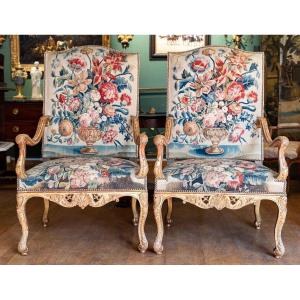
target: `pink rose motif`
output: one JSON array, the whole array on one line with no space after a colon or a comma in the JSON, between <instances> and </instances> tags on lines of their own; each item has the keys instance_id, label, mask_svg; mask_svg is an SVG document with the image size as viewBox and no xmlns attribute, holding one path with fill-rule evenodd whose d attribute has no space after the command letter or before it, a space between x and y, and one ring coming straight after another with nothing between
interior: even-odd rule
<instances>
[{"instance_id":1,"label":"pink rose motif","mask_svg":"<svg viewBox=\"0 0 300 300\"><path fill-rule=\"evenodd\" d=\"M92 122L92 118L91 117L88 113L86 113L82 114L79 118L79 120L80 126L84 127L88 127L90 126Z\"/></svg>"},{"instance_id":2,"label":"pink rose motif","mask_svg":"<svg viewBox=\"0 0 300 300\"><path fill-rule=\"evenodd\" d=\"M206 106L206 102L202 99L200 97L200 99L192 103L191 108L192 111L194 112L198 112L202 111L205 106Z\"/></svg>"},{"instance_id":3,"label":"pink rose motif","mask_svg":"<svg viewBox=\"0 0 300 300\"><path fill-rule=\"evenodd\" d=\"M243 161L239 163L238 166L238 167L243 168L249 170L255 170L257 168L255 163L251 162L249 162Z\"/></svg>"},{"instance_id":4,"label":"pink rose motif","mask_svg":"<svg viewBox=\"0 0 300 300\"><path fill-rule=\"evenodd\" d=\"M209 64L208 60L206 59L197 59L191 63L191 67L195 72L202 73L208 68Z\"/></svg>"},{"instance_id":5,"label":"pink rose motif","mask_svg":"<svg viewBox=\"0 0 300 300\"><path fill-rule=\"evenodd\" d=\"M228 57L228 61L231 66L239 71L239 72L247 69L247 64L249 61L249 59L250 55L245 53L234 50L233 49L231 53Z\"/></svg>"},{"instance_id":6,"label":"pink rose motif","mask_svg":"<svg viewBox=\"0 0 300 300\"><path fill-rule=\"evenodd\" d=\"M78 111L80 107L80 105L81 103L79 98L74 98L70 99L69 110L75 112L73 111Z\"/></svg>"},{"instance_id":7,"label":"pink rose motif","mask_svg":"<svg viewBox=\"0 0 300 300\"><path fill-rule=\"evenodd\" d=\"M111 52L109 54L104 57L104 65L108 68L106 69L111 69L114 71L122 71L122 62L126 61L125 60L125 55L121 53Z\"/></svg>"},{"instance_id":8,"label":"pink rose motif","mask_svg":"<svg viewBox=\"0 0 300 300\"><path fill-rule=\"evenodd\" d=\"M50 167L48 170L48 174L52 175L56 174L60 171L60 167L58 166L52 166L54 167Z\"/></svg>"},{"instance_id":9,"label":"pink rose motif","mask_svg":"<svg viewBox=\"0 0 300 300\"><path fill-rule=\"evenodd\" d=\"M217 115L213 113L208 113L210 114L205 115L203 119L203 122L204 126L210 128L210 127L214 127L215 123L217 120Z\"/></svg>"},{"instance_id":10,"label":"pink rose motif","mask_svg":"<svg viewBox=\"0 0 300 300\"><path fill-rule=\"evenodd\" d=\"M228 138L229 141L235 143L239 141L241 136L243 135L245 131L242 124L237 124L233 129L233 130L230 134Z\"/></svg>"},{"instance_id":11,"label":"pink rose motif","mask_svg":"<svg viewBox=\"0 0 300 300\"><path fill-rule=\"evenodd\" d=\"M89 178L89 174L88 172L84 170L78 169L71 175L70 180L70 184L71 188L82 188L86 186Z\"/></svg>"},{"instance_id":12,"label":"pink rose motif","mask_svg":"<svg viewBox=\"0 0 300 300\"><path fill-rule=\"evenodd\" d=\"M115 110L113 106L109 105L105 106L103 109L103 113L108 117L113 117L115 114Z\"/></svg>"},{"instance_id":13,"label":"pink rose motif","mask_svg":"<svg viewBox=\"0 0 300 300\"><path fill-rule=\"evenodd\" d=\"M120 98L121 101L124 106L128 106L131 105L131 98L128 94L124 93L123 93Z\"/></svg>"},{"instance_id":14,"label":"pink rose motif","mask_svg":"<svg viewBox=\"0 0 300 300\"><path fill-rule=\"evenodd\" d=\"M219 101L221 101L225 99L226 95L226 94L222 89L218 89L215 93L216 99Z\"/></svg>"},{"instance_id":15,"label":"pink rose motif","mask_svg":"<svg viewBox=\"0 0 300 300\"><path fill-rule=\"evenodd\" d=\"M116 85L110 82L108 82L101 84L99 90L101 97L101 101L104 102L109 102L111 103L117 100L118 98L118 93Z\"/></svg>"},{"instance_id":16,"label":"pink rose motif","mask_svg":"<svg viewBox=\"0 0 300 300\"><path fill-rule=\"evenodd\" d=\"M179 100L182 104L187 105L188 105L189 101L189 97L184 95L185 96L182 96Z\"/></svg>"},{"instance_id":17,"label":"pink rose motif","mask_svg":"<svg viewBox=\"0 0 300 300\"><path fill-rule=\"evenodd\" d=\"M216 109L216 121L219 122L225 122L226 118L224 112L220 109Z\"/></svg>"},{"instance_id":18,"label":"pink rose motif","mask_svg":"<svg viewBox=\"0 0 300 300\"><path fill-rule=\"evenodd\" d=\"M233 115L239 115L242 111L242 106L238 103L235 102L231 104L228 107L228 112Z\"/></svg>"},{"instance_id":19,"label":"pink rose motif","mask_svg":"<svg viewBox=\"0 0 300 300\"><path fill-rule=\"evenodd\" d=\"M236 190L239 186L241 186L244 180L244 177L242 173L238 172L237 173L235 178L228 181L227 183L229 187Z\"/></svg>"},{"instance_id":20,"label":"pink rose motif","mask_svg":"<svg viewBox=\"0 0 300 300\"><path fill-rule=\"evenodd\" d=\"M110 129L108 130L107 130L104 134L102 138L104 144L112 143L117 135L118 135L117 131L113 130L114 129Z\"/></svg>"},{"instance_id":21,"label":"pink rose motif","mask_svg":"<svg viewBox=\"0 0 300 300\"><path fill-rule=\"evenodd\" d=\"M244 86L239 82L234 82L236 81L232 82L227 86L227 96L229 100L239 101L245 97L245 91Z\"/></svg>"},{"instance_id":22,"label":"pink rose motif","mask_svg":"<svg viewBox=\"0 0 300 300\"><path fill-rule=\"evenodd\" d=\"M69 68L75 71L79 71L83 68L84 68L86 64L85 63L81 58L77 57L73 58L68 60Z\"/></svg>"},{"instance_id":23,"label":"pink rose motif","mask_svg":"<svg viewBox=\"0 0 300 300\"><path fill-rule=\"evenodd\" d=\"M92 120L92 122L94 125L100 122L100 117L98 112L94 110L90 110L92 111L89 111L90 116Z\"/></svg>"},{"instance_id":24,"label":"pink rose motif","mask_svg":"<svg viewBox=\"0 0 300 300\"><path fill-rule=\"evenodd\" d=\"M91 98L94 102L99 101L100 97L100 94L98 90L92 90L90 93Z\"/></svg>"},{"instance_id":25,"label":"pink rose motif","mask_svg":"<svg viewBox=\"0 0 300 300\"><path fill-rule=\"evenodd\" d=\"M60 103L64 105L65 103L66 105L66 102L67 96L64 94L59 94L58 99Z\"/></svg>"},{"instance_id":26,"label":"pink rose motif","mask_svg":"<svg viewBox=\"0 0 300 300\"><path fill-rule=\"evenodd\" d=\"M192 175L195 171L193 167L191 166L192 167L187 167L182 169L181 172L182 175L185 176Z\"/></svg>"},{"instance_id":27,"label":"pink rose motif","mask_svg":"<svg viewBox=\"0 0 300 300\"><path fill-rule=\"evenodd\" d=\"M204 174L204 180L207 185L211 187L218 188L221 183L224 182L225 178L225 175L223 173L214 171L211 171Z\"/></svg>"},{"instance_id":28,"label":"pink rose motif","mask_svg":"<svg viewBox=\"0 0 300 300\"><path fill-rule=\"evenodd\" d=\"M248 99L252 102L256 103L258 99L258 96L256 92L255 91L251 91L247 96Z\"/></svg>"}]
</instances>

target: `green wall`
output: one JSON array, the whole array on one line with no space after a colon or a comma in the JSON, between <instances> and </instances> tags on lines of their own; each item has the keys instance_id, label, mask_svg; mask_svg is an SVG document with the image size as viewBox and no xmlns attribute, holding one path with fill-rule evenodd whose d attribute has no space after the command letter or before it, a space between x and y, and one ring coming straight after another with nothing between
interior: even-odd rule
<instances>
[{"instance_id":1,"label":"green wall","mask_svg":"<svg viewBox=\"0 0 300 300\"><path fill-rule=\"evenodd\" d=\"M130 47L125 51L130 52L138 52L140 55L140 88L166 88L167 78L167 66L166 61L150 61L149 56L149 50L150 46L149 41L149 35L135 35L133 39L130 43ZM166 104L166 92L146 93L142 92L140 99L140 112L147 112L151 107L155 107L157 112L164 112ZM0 49L0 53L5 54L5 81L7 84L8 88L13 89L6 93L6 99L11 99L15 94L15 87L14 83L11 79L10 52L10 42L8 37ZM224 35L211 35L211 45L225 45L225 40ZM111 35L111 48L124 51L117 39L117 35ZM253 45L248 46L246 50L252 50L260 46L260 36L254 36L253 41ZM29 78L26 82L24 90L24 95L30 98L31 94L31 81Z\"/></svg>"},{"instance_id":2,"label":"green wall","mask_svg":"<svg viewBox=\"0 0 300 300\"><path fill-rule=\"evenodd\" d=\"M125 50L128 52L138 52L140 55L140 88L166 88L167 84L167 65L166 61L149 61L149 52L150 46L149 35L135 35L132 40L128 49ZM165 112L166 106L166 93L165 92L161 93L149 94L146 95L142 93L140 97L140 112L147 112L151 107L155 107L157 112ZM210 44L215 45L225 45L226 43L224 35L212 35L210 39ZM111 48L123 51L121 44L118 42L117 35L113 35L111 38ZM260 46L260 36L253 36L253 45L248 45L247 50L253 50Z\"/></svg>"}]
</instances>

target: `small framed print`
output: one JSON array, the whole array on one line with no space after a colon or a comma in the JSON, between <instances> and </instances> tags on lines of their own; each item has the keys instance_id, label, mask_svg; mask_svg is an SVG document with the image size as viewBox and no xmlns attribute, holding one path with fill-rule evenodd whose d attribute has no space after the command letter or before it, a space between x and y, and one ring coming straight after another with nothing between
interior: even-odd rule
<instances>
[{"instance_id":1,"label":"small framed print","mask_svg":"<svg viewBox=\"0 0 300 300\"><path fill-rule=\"evenodd\" d=\"M192 49L201 47L205 46L209 44L209 35L150 35L150 60L166 60L168 52L178 52L187 51Z\"/></svg>"}]
</instances>

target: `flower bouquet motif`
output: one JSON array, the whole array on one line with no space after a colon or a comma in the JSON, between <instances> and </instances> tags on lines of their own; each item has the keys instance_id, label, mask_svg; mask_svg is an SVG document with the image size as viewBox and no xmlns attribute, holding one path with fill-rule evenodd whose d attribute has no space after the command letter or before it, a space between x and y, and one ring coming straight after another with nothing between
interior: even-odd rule
<instances>
[{"instance_id":1,"label":"flower bouquet motif","mask_svg":"<svg viewBox=\"0 0 300 300\"><path fill-rule=\"evenodd\" d=\"M225 150L218 146L220 142L227 137L229 142L234 143L246 143L247 136L255 137L257 134L255 130L255 126L256 118L254 114L257 108L256 104L258 100L258 79L260 74L256 63L252 61L251 55L247 53L232 49L228 50L212 48L206 48L202 50L196 50L185 57L186 63L186 67L182 70L178 71L178 66L173 68L174 89L176 93L172 104L171 114L175 120L175 124L176 134L174 138L174 142L197 145L203 143L204 139L208 139L212 141L212 146L205 149L207 154L222 154Z\"/></svg>"},{"instance_id":2,"label":"flower bouquet motif","mask_svg":"<svg viewBox=\"0 0 300 300\"><path fill-rule=\"evenodd\" d=\"M55 97L52 101L52 125L58 125L52 127L52 131L47 140L55 143L73 145L79 142L79 139L85 142L87 146L80 150L81 153L95 153L98 151L92 146L98 141L102 141L103 144L113 144L117 147L122 146L122 142L133 140L131 129L128 120L129 112L129 108L131 104L131 83L134 79L130 71L130 67L124 54L110 50L82 48L80 50L76 49L65 54L62 61L57 57L53 60L51 65L52 69L53 85L55 92Z\"/></svg>"}]
</instances>

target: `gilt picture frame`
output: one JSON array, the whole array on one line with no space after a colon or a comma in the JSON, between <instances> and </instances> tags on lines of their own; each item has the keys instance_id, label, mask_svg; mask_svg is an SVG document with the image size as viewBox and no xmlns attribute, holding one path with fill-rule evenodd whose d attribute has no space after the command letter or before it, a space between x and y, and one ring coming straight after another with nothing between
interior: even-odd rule
<instances>
[{"instance_id":1,"label":"gilt picture frame","mask_svg":"<svg viewBox=\"0 0 300 300\"><path fill-rule=\"evenodd\" d=\"M107 47L110 47L110 35L20 35L11 35L10 38L11 69L12 74L20 63L26 72L30 72L30 70L33 65L34 61L38 60L40 63L40 68L44 70L44 51L59 50L57 47L61 46L61 50L65 50L64 47L70 47L86 45L99 45Z\"/></svg>"},{"instance_id":2,"label":"gilt picture frame","mask_svg":"<svg viewBox=\"0 0 300 300\"><path fill-rule=\"evenodd\" d=\"M210 35L150 35L150 60L167 60L167 52L181 52L190 50L196 48L202 47L210 44Z\"/></svg>"}]
</instances>

